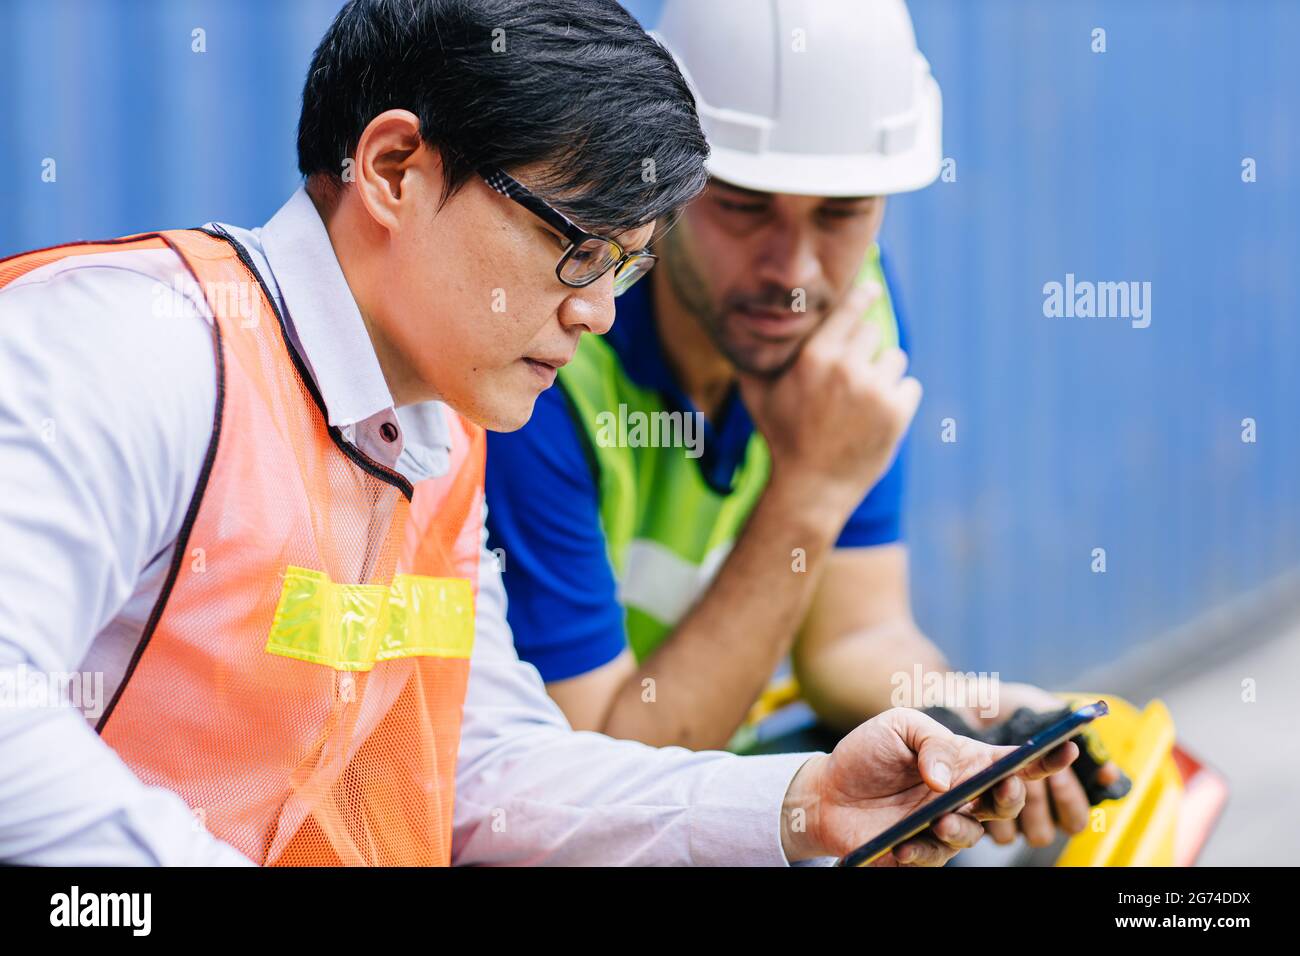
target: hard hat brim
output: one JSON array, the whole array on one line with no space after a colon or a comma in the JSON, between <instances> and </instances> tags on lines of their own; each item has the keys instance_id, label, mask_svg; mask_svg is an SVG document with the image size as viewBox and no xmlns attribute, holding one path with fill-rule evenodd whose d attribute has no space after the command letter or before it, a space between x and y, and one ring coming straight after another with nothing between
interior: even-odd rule
<instances>
[{"instance_id":1,"label":"hard hat brim","mask_svg":"<svg viewBox=\"0 0 1300 956\"><path fill-rule=\"evenodd\" d=\"M712 176L734 185L763 192L830 197L873 196L908 192L927 186L938 177L942 163L942 106L940 90L933 78L928 78L916 142L906 151L887 156L877 153L818 156L770 151L755 153L714 146L706 165Z\"/></svg>"}]
</instances>

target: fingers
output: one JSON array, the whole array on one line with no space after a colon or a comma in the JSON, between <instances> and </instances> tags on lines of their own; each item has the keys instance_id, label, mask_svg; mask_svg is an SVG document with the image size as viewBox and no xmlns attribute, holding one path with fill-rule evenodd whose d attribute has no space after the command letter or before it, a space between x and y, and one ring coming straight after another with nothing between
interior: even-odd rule
<instances>
[{"instance_id":1,"label":"fingers","mask_svg":"<svg viewBox=\"0 0 1300 956\"><path fill-rule=\"evenodd\" d=\"M951 813L943 816L931 827L930 835L948 847L958 850L974 846L985 834L984 828L979 822L964 814Z\"/></svg>"},{"instance_id":2,"label":"fingers","mask_svg":"<svg viewBox=\"0 0 1300 956\"><path fill-rule=\"evenodd\" d=\"M1056 836L1057 827L1072 835L1086 828L1090 806L1082 786L1073 774L1059 773L1077 758L1077 747L1068 741L1023 771L1021 775L1002 781L974 804L969 804L961 809L977 820L984 821L987 832L999 845L1011 844L1021 832L1032 847L1050 846Z\"/></svg>"},{"instance_id":3,"label":"fingers","mask_svg":"<svg viewBox=\"0 0 1300 956\"><path fill-rule=\"evenodd\" d=\"M995 842L1000 845L1007 845L1015 842L1019 834L1015 820L995 820L985 824L986 831Z\"/></svg>"},{"instance_id":4,"label":"fingers","mask_svg":"<svg viewBox=\"0 0 1300 956\"><path fill-rule=\"evenodd\" d=\"M1113 761L1109 761L1097 770L1096 777L1097 782L1102 786L1108 786L1117 782L1120 778L1122 773L1120 767Z\"/></svg>"},{"instance_id":5,"label":"fingers","mask_svg":"<svg viewBox=\"0 0 1300 956\"><path fill-rule=\"evenodd\" d=\"M899 383L897 394L898 407L906 416L906 421L910 422L917 410L922 396L923 390L919 380L908 376Z\"/></svg>"},{"instance_id":6,"label":"fingers","mask_svg":"<svg viewBox=\"0 0 1300 956\"><path fill-rule=\"evenodd\" d=\"M897 708L888 712L895 730L909 748L918 755L918 765L923 779L934 791L945 792L953 783L952 768L962 763L960 756L962 746L987 752L979 762L979 769L1015 749L1009 746L993 747L954 735L931 718L918 711L905 708ZM1070 766L1080 753L1073 741L1067 741L1020 770L1017 775L1021 780L1034 781L1058 773ZM1002 781L998 787L1006 786L1009 781Z\"/></svg>"},{"instance_id":7,"label":"fingers","mask_svg":"<svg viewBox=\"0 0 1300 956\"><path fill-rule=\"evenodd\" d=\"M1039 847L1050 845L1055 835L1055 831L1046 781L1030 781L1026 786L1026 799L1024 808L1019 817L1020 828L1030 846Z\"/></svg>"},{"instance_id":8,"label":"fingers","mask_svg":"<svg viewBox=\"0 0 1300 956\"><path fill-rule=\"evenodd\" d=\"M1055 838L1056 828L1052 802L1049 798L1049 783L1058 786L1066 802L1064 810L1069 827L1078 823L1080 830L1087 822L1087 799L1074 775L1060 773L1073 763L1079 752L1076 744L1069 740L1021 770L1017 776L1001 782L999 788L1015 781L1020 782L1023 790L1023 808L1013 810L1012 794L1002 794L1005 803L998 804L998 787L985 796L975 816L987 812L996 813L996 821L988 823L988 831L997 843L1005 845L1014 841L1018 831L1023 833L1031 847L1049 846ZM990 807L990 794L994 798Z\"/></svg>"},{"instance_id":9,"label":"fingers","mask_svg":"<svg viewBox=\"0 0 1300 956\"><path fill-rule=\"evenodd\" d=\"M870 343L864 347L862 354L866 370L865 380L876 384L883 394L890 396L891 403L897 410L904 425L911 422L922 396L921 383L913 377L905 377L909 362L908 356L899 348L891 347L872 360L881 336L880 330L873 324L861 323L862 329L859 335L869 337L864 340ZM849 347L857 347L856 341Z\"/></svg>"},{"instance_id":10,"label":"fingers","mask_svg":"<svg viewBox=\"0 0 1300 956\"><path fill-rule=\"evenodd\" d=\"M1000 782L999 788L1013 782L1021 784L1023 808L1016 808L1011 794L998 794L998 787L989 792L973 814L976 819L988 820L987 831L996 842L1004 845L1014 841L1020 831L1032 847L1048 846L1055 840L1057 827L1070 834L1081 832L1087 825L1089 806L1086 794L1075 775L1056 772L1072 763L1073 756L1064 745L1038 763L1047 763L1046 769L1055 775L1024 781L1014 778ZM1041 773L1045 768L1039 765L1034 772ZM993 796L993 806L985 805ZM1004 802L997 802L1000 795Z\"/></svg>"},{"instance_id":11,"label":"fingers","mask_svg":"<svg viewBox=\"0 0 1300 956\"><path fill-rule=\"evenodd\" d=\"M838 346L844 345L867 324L861 321L866 312L883 293L882 287L872 279L850 289L843 302L828 315L818 332L818 336L827 342L834 342Z\"/></svg>"},{"instance_id":12,"label":"fingers","mask_svg":"<svg viewBox=\"0 0 1300 956\"><path fill-rule=\"evenodd\" d=\"M891 386L897 385L903 377L908 365L908 358L905 352L896 347L885 350L874 362L875 373L883 382ZM877 329L877 339L880 337Z\"/></svg>"},{"instance_id":13,"label":"fingers","mask_svg":"<svg viewBox=\"0 0 1300 956\"><path fill-rule=\"evenodd\" d=\"M915 837L895 848L892 855L898 866L919 867L941 867L963 848L950 846L933 836L928 834Z\"/></svg>"},{"instance_id":14,"label":"fingers","mask_svg":"<svg viewBox=\"0 0 1300 956\"><path fill-rule=\"evenodd\" d=\"M947 814L939 819L927 832L902 843L892 851L895 861L901 866L942 866L959 851L974 846L984 835L984 826L964 814Z\"/></svg>"},{"instance_id":15,"label":"fingers","mask_svg":"<svg viewBox=\"0 0 1300 956\"><path fill-rule=\"evenodd\" d=\"M1020 776L1027 780L1037 780L1060 772L1070 766L1079 755L1078 745L1071 741L1067 741L1024 768L1020 772Z\"/></svg>"},{"instance_id":16,"label":"fingers","mask_svg":"<svg viewBox=\"0 0 1300 956\"><path fill-rule=\"evenodd\" d=\"M972 805L968 805L966 810L974 819L982 821L1014 821L1023 809L1027 795L1026 784L1016 776L999 782ZM1014 823L1011 822L1011 832L1014 837Z\"/></svg>"},{"instance_id":17,"label":"fingers","mask_svg":"<svg viewBox=\"0 0 1300 956\"><path fill-rule=\"evenodd\" d=\"M897 847L892 852L892 858L896 865L912 867L941 867L959 851L948 847L933 837L927 836L917 836Z\"/></svg>"},{"instance_id":18,"label":"fingers","mask_svg":"<svg viewBox=\"0 0 1300 956\"><path fill-rule=\"evenodd\" d=\"M1074 773L1064 773L1049 777L1046 781L1054 810L1055 819L1062 830L1070 834L1077 834L1087 827L1090 805L1086 792Z\"/></svg>"}]
</instances>

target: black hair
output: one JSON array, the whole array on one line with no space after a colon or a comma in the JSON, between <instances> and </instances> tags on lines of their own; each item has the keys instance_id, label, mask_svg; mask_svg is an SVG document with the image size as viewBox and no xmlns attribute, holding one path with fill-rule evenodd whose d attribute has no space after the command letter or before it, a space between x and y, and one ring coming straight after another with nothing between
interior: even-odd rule
<instances>
[{"instance_id":1,"label":"black hair","mask_svg":"<svg viewBox=\"0 0 1300 956\"><path fill-rule=\"evenodd\" d=\"M495 165L510 171L537 162L545 170L526 184L582 226L596 232L632 229L680 208L703 190L708 149L689 88L668 51L646 33L617 0L348 0L314 52L304 88L297 142L300 172L336 188L368 122L386 109L403 108L419 117L423 142L440 151L445 171L444 199L457 191L481 166Z\"/></svg>"}]
</instances>

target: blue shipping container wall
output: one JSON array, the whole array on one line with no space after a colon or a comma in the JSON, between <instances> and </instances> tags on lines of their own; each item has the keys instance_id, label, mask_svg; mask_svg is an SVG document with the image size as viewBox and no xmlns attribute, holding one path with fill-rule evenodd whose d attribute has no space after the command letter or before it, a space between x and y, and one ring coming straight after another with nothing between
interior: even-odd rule
<instances>
[{"instance_id":1,"label":"blue shipping container wall","mask_svg":"<svg viewBox=\"0 0 1300 956\"><path fill-rule=\"evenodd\" d=\"M1300 261L1297 102L1300 98L1300 4L1278 0L1117 0L1085 2L914 0L917 33L944 91L946 155L955 161L956 179L891 201L883 240L895 260L912 325L914 367L927 389L911 441L908 525L919 619L962 666L1061 682L1300 564L1299 388L1291 371L1298 347L1295 262ZM46 244L219 219L251 225L264 221L296 185L293 143L300 87L310 52L337 7L336 0L177 2L6 0L0 7L0 254ZM1044 283L1078 281L1151 283L1149 328L1120 319L1045 318ZM1245 418L1256 421L1257 442L1241 441ZM630 4L650 24L656 2ZM1105 29L1106 52L1092 52L1096 28ZM1246 159L1253 159L1257 182L1242 182ZM955 425L956 442L942 441L944 419ZM1098 548L1105 550L1105 574L1093 571ZM192 50L200 28L207 52ZM851 84L826 95L853 96Z\"/></svg>"}]
</instances>

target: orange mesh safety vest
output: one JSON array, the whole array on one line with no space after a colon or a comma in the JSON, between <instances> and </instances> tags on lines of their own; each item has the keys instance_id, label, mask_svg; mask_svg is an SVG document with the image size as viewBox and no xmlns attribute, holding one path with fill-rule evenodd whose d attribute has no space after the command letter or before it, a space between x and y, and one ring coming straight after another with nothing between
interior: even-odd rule
<instances>
[{"instance_id":1,"label":"orange mesh safety vest","mask_svg":"<svg viewBox=\"0 0 1300 956\"><path fill-rule=\"evenodd\" d=\"M61 257L169 247L179 254L213 312L218 399L211 442L162 590L120 686L97 730L145 783L168 788L183 797L207 830L259 863L286 865L448 865L450 858L454 776L474 625L485 445L482 429L449 412L453 456L447 476L411 484L365 456L328 426L320 394L286 339L283 320L241 246L221 231L181 230L64 246L0 260L0 286Z\"/></svg>"}]
</instances>

